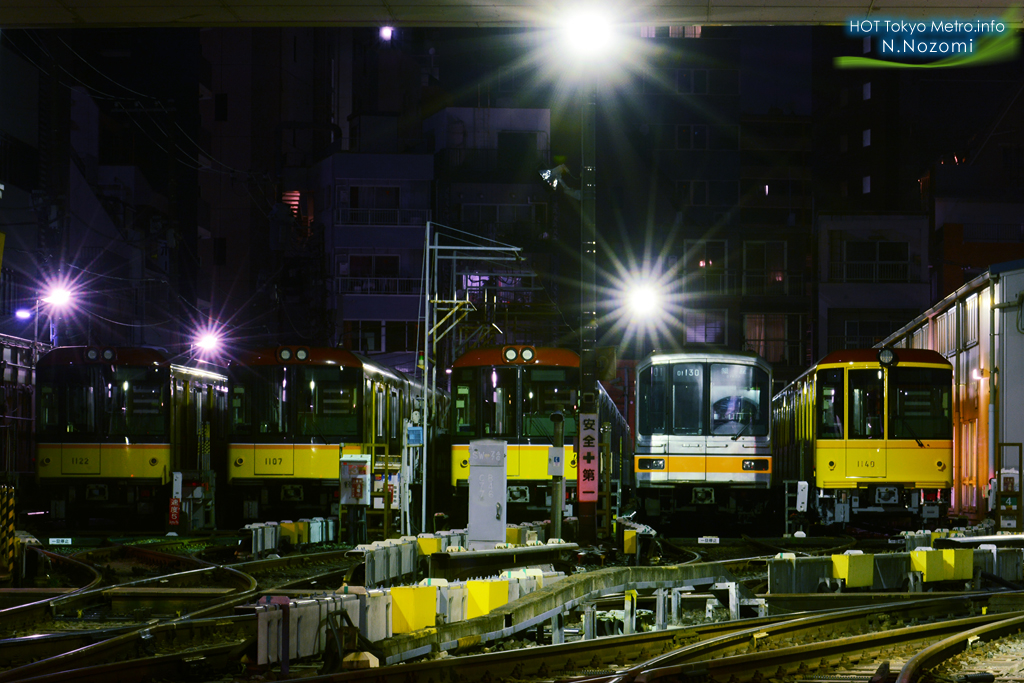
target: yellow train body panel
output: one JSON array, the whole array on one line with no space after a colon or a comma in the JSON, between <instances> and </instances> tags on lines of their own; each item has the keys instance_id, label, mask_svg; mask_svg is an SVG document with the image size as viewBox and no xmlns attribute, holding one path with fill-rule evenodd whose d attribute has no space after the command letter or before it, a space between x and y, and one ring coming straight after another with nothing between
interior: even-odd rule
<instances>
[{"instance_id":1,"label":"yellow train body panel","mask_svg":"<svg viewBox=\"0 0 1024 683\"><path fill-rule=\"evenodd\" d=\"M340 472L339 465L339 444L266 444L241 443L228 445L228 480L277 479L305 479L338 481ZM359 444L346 444L343 449L344 455L355 455L369 452Z\"/></svg>"},{"instance_id":2,"label":"yellow train body panel","mask_svg":"<svg viewBox=\"0 0 1024 683\"><path fill-rule=\"evenodd\" d=\"M164 484L169 482L170 473L173 469L171 459L171 447L167 444L97 444L77 443L50 444L42 443L37 446L39 476L41 480L77 478L116 479L132 479L157 482Z\"/></svg>"},{"instance_id":3,"label":"yellow train body panel","mask_svg":"<svg viewBox=\"0 0 1024 683\"><path fill-rule=\"evenodd\" d=\"M952 484L952 442L948 440L927 440L919 447L914 441L888 440L875 442L855 441L830 441L822 440L817 442L816 455L816 484L821 488L842 488L853 489L875 484L900 484L913 488L949 488Z\"/></svg>"},{"instance_id":4,"label":"yellow train body panel","mask_svg":"<svg viewBox=\"0 0 1024 683\"><path fill-rule=\"evenodd\" d=\"M509 482L546 480L550 479L548 472L548 445L520 444L509 444L507 448L507 478ZM469 475L469 444L457 444L452 446L451 486L455 486L460 482L467 482ZM565 445L565 463L564 478L569 481L575 481L577 476L576 458L574 448L569 445Z\"/></svg>"}]
</instances>

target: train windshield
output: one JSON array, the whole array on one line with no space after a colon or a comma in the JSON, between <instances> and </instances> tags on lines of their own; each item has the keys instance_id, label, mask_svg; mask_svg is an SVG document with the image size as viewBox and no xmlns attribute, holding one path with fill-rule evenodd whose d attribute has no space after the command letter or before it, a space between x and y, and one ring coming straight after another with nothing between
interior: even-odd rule
<instances>
[{"instance_id":1,"label":"train windshield","mask_svg":"<svg viewBox=\"0 0 1024 683\"><path fill-rule=\"evenodd\" d=\"M244 436L253 438L287 434L290 430L290 421L285 406L288 384L284 367L260 366L258 367L237 367L229 370L229 398L230 404L228 426L229 434L236 437Z\"/></svg>"},{"instance_id":2,"label":"train windshield","mask_svg":"<svg viewBox=\"0 0 1024 683\"><path fill-rule=\"evenodd\" d=\"M154 437L166 437L169 431L169 411L164 409L169 403L169 371L165 368L117 366L107 379L105 390L106 408L104 417L109 420L109 435L139 438Z\"/></svg>"},{"instance_id":3,"label":"train windshield","mask_svg":"<svg viewBox=\"0 0 1024 683\"><path fill-rule=\"evenodd\" d=\"M128 437L139 439L166 438L169 428L169 414L165 409L169 399L169 370L164 368L96 365L77 367L37 368L38 411L37 418L37 432L41 438L54 440L121 439Z\"/></svg>"},{"instance_id":4,"label":"train windshield","mask_svg":"<svg viewBox=\"0 0 1024 683\"><path fill-rule=\"evenodd\" d=\"M577 397L580 374L578 368L528 366L523 369L522 380L523 437L539 437L549 440L553 439L553 424L551 420L551 414L559 410L563 416L563 437L568 438L577 435Z\"/></svg>"},{"instance_id":5,"label":"train windshield","mask_svg":"<svg viewBox=\"0 0 1024 683\"><path fill-rule=\"evenodd\" d=\"M883 371L879 369L852 370L848 371L849 389L849 439L885 439L883 419L884 392Z\"/></svg>"},{"instance_id":6,"label":"train windshield","mask_svg":"<svg viewBox=\"0 0 1024 683\"><path fill-rule=\"evenodd\" d=\"M518 376L516 367L488 367L484 368L462 368L455 371L452 378L454 432L459 435L473 437L489 437L496 436L517 437L516 417L518 398L517 382Z\"/></svg>"},{"instance_id":7,"label":"train windshield","mask_svg":"<svg viewBox=\"0 0 1024 683\"><path fill-rule=\"evenodd\" d=\"M41 367L36 370L36 386L38 406L36 430L41 438L52 440L79 439L86 437L98 438L97 401L100 396L101 377L97 366L64 366L59 368Z\"/></svg>"},{"instance_id":8,"label":"train windshield","mask_svg":"<svg viewBox=\"0 0 1024 683\"><path fill-rule=\"evenodd\" d=\"M951 369L907 367L897 367L889 370L890 392L889 421L890 439L952 439L951 403L952 373Z\"/></svg>"},{"instance_id":9,"label":"train windshield","mask_svg":"<svg viewBox=\"0 0 1024 683\"><path fill-rule=\"evenodd\" d=\"M710 399L712 410L711 434L716 435L764 436L769 433L770 401L770 388L768 372L760 368L744 364L715 363L711 365Z\"/></svg>"},{"instance_id":10,"label":"train windshield","mask_svg":"<svg viewBox=\"0 0 1024 683\"><path fill-rule=\"evenodd\" d=\"M845 416L844 398L845 392L844 371L840 368L832 368L819 371L816 376L818 416L817 421L817 439L844 439L843 421Z\"/></svg>"},{"instance_id":11,"label":"train windshield","mask_svg":"<svg viewBox=\"0 0 1024 683\"><path fill-rule=\"evenodd\" d=\"M294 366L295 396L297 411L296 432L299 437L323 438L325 442L352 441L359 435L360 415L358 400L361 374L357 368L333 366Z\"/></svg>"}]
</instances>

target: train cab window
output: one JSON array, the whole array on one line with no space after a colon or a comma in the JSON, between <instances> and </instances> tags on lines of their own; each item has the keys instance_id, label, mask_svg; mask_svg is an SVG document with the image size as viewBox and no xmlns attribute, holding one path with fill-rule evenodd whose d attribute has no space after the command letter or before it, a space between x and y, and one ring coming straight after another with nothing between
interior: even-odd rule
<instances>
[{"instance_id":1,"label":"train cab window","mask_svg":"<svg viewBox=\"0 0 1024 683\"><path fill-rule=\"evenodd\" d=\"M639 419L638 430L640 434L665 434L666 415L665 410L666 405L667 383L669 368L663 365L655 365L643 370L637 380L639 397L638 406L638 415Z\"/></svg>"},{"instance_id":2,"label":"train cab window","mask_svg":"<svg viewBox=\"0 0 1024 683\"><path fill-rule=\"evenodd\" d=\"M563 437L568 438L577 435L577 389L579 381L579 372L576 368L527 367L523 369L522 392L523 420L523 437L540 437L550 440L553 436L553 425L550 415L559 410L563 416Z\"/></svg>"},{"instance_id":3,"label":"train cab window","mask_svg":"<svg viewBox=\"0 0 1024 683\"><path fill-rule=\"evenodd\" d=\"M951 369L909 367L897 367L889 369L890 396L889 430L891 439L941 439L945 440L952 439L951 407L952 403L952 373Z\"/></svg>"},{"instance_id":4,"label":"train cab window","mask_svg":"<svg viewBox=\"0 0 1024 683\"><path fill-rule=\"evenodd\" d=\"M355 440L359 433L358 389L361 385L359 371L355 368L328 366L309 366L296 370L295 380L297 385L295 390L297 413L297 435L330 442Z\"/></svg>"},{"instance_id":5,"label":"train cab window","mask_svg":"<svg viewBox=\"0 0 1024 683\"><path fill-rule=\"evenodd\" d=\"M42 368L37 371L37 387L39 406L37 417L37 432L51 439L74 439L83 435L95 435L97 431L97 402L100 398L98 389L101 379L98 375L83 368L62 368L58 370L54 368Z\"/></svg>"},{"instance_id":6,"label":"train cab window","mask_svg":"<svg viewBox=\"0 0 1024 683\"><path fill-rule=\"evenodd\" d=\"M704 365L700 363L684 363L671 366L672 374L671 403L672 425L672 433L678 435L703 435L704 413L702 409L704 390Z\"/></svg>"},{"instance_id":7,"label":"train cab window","mask_svg":"<svg viewBox=\"0 0 1024 683\"><path fill-rule=\"evenodd\" d=\"M515 368L491 368L489 374L485 372L482 408L483 433L484 437L495 436L517 436L516 416L518 404L517 395L517 373Z\"/></svg>"},{"instance_id":8,"label":"train cab window","mask_svg":"<svg viewBox=\"0 0 1024 683\"><path fill-rule=\"evenodd\" d=\"M109 435L115 437L127 436L139 438L166 436L169 425L165 408L168 403L169 374L166 369L120 366L106 379L107 393L106 413L109 417Z\"/></svg>"},{"instance_id":9,"label":"train cab window","mask_svg":"<svg viewBox=\"0 0 1024 683\"><path fill-rule=\"evenodd\" d=\"M843 439L844 403L845 390L844 373L843 369L827 369L817 372L817 403L818 423L817 439Z\"/></svg>"},{"instance_id":10,"label":"train cab window","mask_svg":"<svg viewBox=\"0 0 1024 683\"><path fill-rule=\"evenodd\" d=\"M287 433L289 425L288 416L284 409L288 386L284 368L268 368L248 368L237 369L230 373L230 399L229 432L236 435L271 436Z\"/></svg>"},{"instance_id":11,"label":"train cab window","mask_svg":"<svg viewBox=\"0 0 1024 683\"><path fill-rule=\"evenodd\" d=\"M849 414L849 439L884 439L884 372L881 368L865 370L849 370L850 397Z\"/></svg>"},{"instance_id":12,"label":"train cab window","mask_svg":"<svg viewBox=\"0 0 1024 683\"><path fill-rule=\"evenodd\" d=\"M712 422L711 433L715 435L766 436L769 430L770 379L767 372L763 369L747 365L721 363L711 365L711 386Z\"/></svg>"}]
</instances>

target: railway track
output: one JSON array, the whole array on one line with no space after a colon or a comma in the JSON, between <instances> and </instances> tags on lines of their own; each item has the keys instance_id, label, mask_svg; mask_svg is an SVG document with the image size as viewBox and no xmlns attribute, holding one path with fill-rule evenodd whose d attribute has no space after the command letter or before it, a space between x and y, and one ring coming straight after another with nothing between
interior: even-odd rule
<instances>
[{"instance_id":1,"label":"railway track","mask_svg":"<svg viewBox=\"0 0 1024 683\"><path fill-rule=\"evenodd\" d=\"M920 600L898 600L887 605L702 624L546 646L543 626L492 643L469 638L455 650L370 670L340 671L342 655L353 650L374 650L374 644L357 642L358 631L335 622L328 631L329 650L319 659L305 662L304 680L378 683L458 683L541 682L580 678L597 683L645 683L659 679L692 683L780 683L846 680L885 683L920 650L976 628L993 627L1007 615L982 614L991 595L978 593ZM76 624L70 631L29 638L10 637L0 642L0 681L84 681L139 680L161 682L247 680L248 674L273 674L265 669L246 672L244 664L258 640L256 616L236 613L236 607L279 592L291 595L332 591L353 576L358 560L337 551L210 567L85 591L46 602L49 613L69 617ZM218 572L244 577L245 585L215 598L179 604L181 609L127 613L143 620L108 623L92 620L88 605L106 591L129 593L158 586L187 587L197 578L205 584ZM756 559L735 562L737 566L755 569L764 563ZM0 611L0 628L4 627L15 612ZM890 673L883 681L877 677L886 662ZM39 634L38 621L28 629Z\"/></svg>"}]
</instances>

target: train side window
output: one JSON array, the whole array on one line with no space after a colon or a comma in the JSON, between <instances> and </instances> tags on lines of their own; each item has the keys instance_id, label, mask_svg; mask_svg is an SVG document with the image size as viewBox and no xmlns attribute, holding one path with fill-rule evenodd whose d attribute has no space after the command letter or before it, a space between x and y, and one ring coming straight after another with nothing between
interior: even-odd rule
<instances>
[{"instance_id":1,"label":"train side window","mask_svg":"<svg viewBox=\"0 0 1024 683\"><path fill-rule=\"evenodd\" d=\"M456 374L453 389L453 408L452 415L454 423L453 430L455 434L476 435L477 429L477 420L476 407L478 403L476 395L474 380L474 373L470 370L459 370Z\"/></svg>"},{"instance_id":2,"label":"train side window","mask_svg":"<svg viewBox=\"0 0 1024 683\"><path fill-rule=\"evenodd\" d=\"M817 372L817 387L818 439L843 439L844 401L845 389L842 369L828 369Z\"/></svg>"},{"instance_id":3,"label":"train side window","mask_svg":"<svg viewBox=\"0 0 1024 683\"><path fill-rule=\"evenodd\" d=\"M880 439L885 438L883 418L884 414L884 390L883 369L872 369L868 370L849 370L850 398L849 415L850 425L849 439Z\"/></svg>"}]
</instances>

